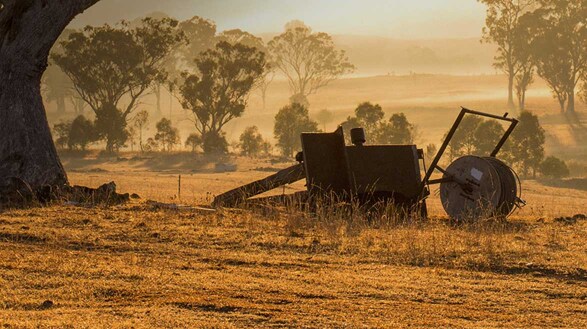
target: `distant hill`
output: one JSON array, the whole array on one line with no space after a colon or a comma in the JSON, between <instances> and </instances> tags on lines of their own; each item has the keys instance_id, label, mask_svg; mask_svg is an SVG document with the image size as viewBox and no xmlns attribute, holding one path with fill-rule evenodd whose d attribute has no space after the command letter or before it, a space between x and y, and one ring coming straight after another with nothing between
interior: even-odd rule
<instances>
[{"instance_id":1,"label":"distant hill","mask_svg":"<svg viewBox=\"0 0 587 329\"><path fill-rule=\"evenodd\" d=\"M374 36L348 35L333 35L334 43L346 52L350 60L357 68L355 75L359 76L390 75L403 75L411 73L423 73L460 75L493 74L495 70L492 65L496 49L494 45L479 42L479 38L453 39L420 39L408 40ZM263 34L259 36L267 42L277 34Z\"/></svg>"},{"instance_id":2,"label":"distant hill","mask_svg":"<svg viewBox=\"0 0 587 329\"><path fill-rule=\"evenodd\" d=\"M337 45L346 51L351 61L358 69L357 73L363 75L419 73L436 73L464 75L495 72L492 66L495 49L494 45L481 44L477 38L459 39L401 40L381 37L337 35L333 37Z\"/></svg>"}]
</instances>

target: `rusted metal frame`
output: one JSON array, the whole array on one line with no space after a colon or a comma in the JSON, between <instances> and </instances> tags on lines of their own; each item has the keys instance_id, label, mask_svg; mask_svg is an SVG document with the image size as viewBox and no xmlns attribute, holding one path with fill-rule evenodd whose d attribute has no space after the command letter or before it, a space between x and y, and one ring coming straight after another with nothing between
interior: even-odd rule
<instances>
[{"instance_id":1,"label":"rusted metal frame","mask_svg":"<svg viewBox=\"0 0 587 329\"><path fill-rule=\"evenodd\" d=\"M518 120L511 118L507 118L508 113L507 112L504 116L500 116L482 112L477 111L468 109L469 108L461 107L463 112L464 111L467 113L481 116L495 119L503 121L513 122L517 122Z\"/></svg>"},{"instance_id":2,"label":"rusted metal frame","mask_svg":"<svg viewBox=\"0 0 587 329\"><path fill-rule=\"evenodd\" d=\"M253 196L266 192L283 185L290 184L305 178L305 172L303 164L299 164L282 170L274 174L263 179L259 180L229 191L217 196L214 200L212 204L214 207L223 206L234 206L244 201Z\"/></svg>"},{"instance_id":3,"label":"rusted metal frame","mask_svg":"<svg viewBox=\"0 0 587 329\"><path fill-rule=\"evenodd\" d=\"M492 152L490 156L495 158L503 146L507 141L509 137L516 127L518 123L518 120L513 119L510 126L507 130L502 138L496 146L494 150Z\"/></svg>"},{"instance_id":4,"label":"rusted metal frame","mask_svg":"<svg viewBox=\"0 0 587 329\"><path fill-rule=\"evenodd\" d=\"M519 121L513 118L507 118L508 112L503 116L494 115L469 109L461 106L461 111L446 137L437 154L431 164L421 184L420 191L422 195L426 185L430 184L430 179L435 170L438 170L444 173L446 173L443 169L438 166L440 160L463 119L466 114L471 114L494 119L510 122L510 126L491 154L494 158L499 152L517 125Z\"/></svg>"},{"instance_id":5,"label":"rusted metal frame","mask_svg":"<svg viewBox=\"0 0 587 329\"><path fill-rule=\"evenodd\" d=\"M508 139L511 134L514 130L519 122L517 119L512 118L508 118L508 113L505 113L505 115L500 117L500 116L495 115L481 112L462 107L463 110L467 111L467 113L473 114L485 117L496 119L498 120L510 122L510 125L504 135L490 155L492 157L496 157L499 152Z\"/></svg>"},{"instance_id":6,"label":"rusted metal frame","mask_svg":"<svg viewBox=\"0 0 587 329\"><path fill-rule=\"evenodd\" d=\"M442 183L449 182L453 182L454 180L454 178L452 177L445 177L447 178L433 179L429 180L428 183L430 185L440 184Z\"/></svg>"},{"instance_id":7,"label":"rusted metal frame","mask_svg":"<svg viewBox=\"0 0 587 329\"><path fill-rule=\"evenodd\" d=\"M422 181L420 188L420 194L422 194L432 175L437 168L440 160L447 148L451 140L468 110L463 108L457 118L446 137L437 154L433 160Z\"/></svg>"}]
</instances>

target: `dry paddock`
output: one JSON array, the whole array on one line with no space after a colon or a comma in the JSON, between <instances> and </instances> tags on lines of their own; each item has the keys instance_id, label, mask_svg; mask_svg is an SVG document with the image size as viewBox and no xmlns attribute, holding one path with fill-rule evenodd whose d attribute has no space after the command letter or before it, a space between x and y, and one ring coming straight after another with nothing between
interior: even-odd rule
<instances>
[{"instance_id":1,"label":"dry paddock","mask_svg":"<svg viewBox=\"0 0 587 329\"><path fill-rule=\"evenodd\" d=\"M561 327L578 328L587 327L587 221L556 223L547 213L523 214L507 223L487 222L470 226L454 226L436 215L428 222L403 223L383 222L374 227L358 219L318 218L310 215L277 210L266 212L227 210L209 214L194 210L176 211L152 208L143 199L123 206L109 208L62 206L0 212L0 328L132 328L333 327L460 327ZM148 194L148 189L135 184L139 189Z\"/></svg>"}]
</instances>

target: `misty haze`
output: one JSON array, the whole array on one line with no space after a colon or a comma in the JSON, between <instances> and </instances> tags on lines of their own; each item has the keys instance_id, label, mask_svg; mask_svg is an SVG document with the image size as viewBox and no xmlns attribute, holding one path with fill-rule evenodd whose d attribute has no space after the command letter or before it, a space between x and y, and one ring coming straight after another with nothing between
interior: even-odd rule
<instances>
[{"instance_id":1,"label":"misty haze","mask_svg":"<svg viewBox=\"0 0 587 329\"><path fill-rule=\"evenodd\" d=\"M454 0L432 1L382 0L224 0L212 1L194 0L0 0L0 328L89 328L312 327L553 327L578 328L587 327L587 111L587 0Z\"/></svg>"}]
</instances>

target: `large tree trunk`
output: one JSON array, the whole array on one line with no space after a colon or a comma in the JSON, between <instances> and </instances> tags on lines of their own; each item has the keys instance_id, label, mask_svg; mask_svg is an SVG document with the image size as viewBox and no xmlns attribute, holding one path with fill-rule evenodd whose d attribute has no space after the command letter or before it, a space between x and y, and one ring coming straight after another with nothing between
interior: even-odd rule
<instances>
[{"instance_id":1,"label":"large tree trunk","mask_svg":"<svg viewBox=\"0 0 587 329\"><path fill-rule=\"evenodd\" d=\"M40 90L41 77L47 66L47 59L51 48L62 31L75 16L99 0L0 0L3 6L0 10L0 186L10 190L10 182L18 181L26 184L34 191L46 186L59 186L67 184L67 177L55 149L48 124Z\"/></svg>"}]
</instances>

